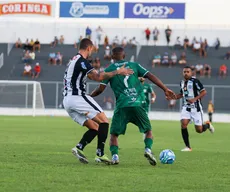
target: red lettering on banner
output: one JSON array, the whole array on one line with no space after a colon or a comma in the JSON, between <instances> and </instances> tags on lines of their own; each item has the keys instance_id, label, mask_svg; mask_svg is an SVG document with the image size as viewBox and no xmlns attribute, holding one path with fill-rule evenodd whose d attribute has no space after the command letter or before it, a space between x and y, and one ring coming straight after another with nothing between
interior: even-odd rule
<instances>
[{"instance_id":1,"label":"red lettering on banner","mask_svg":"<svg viewBox=\"0 0 230 192\"><path fill-rule=\"evenodd\" d=\"M51 16L52 5L48 4L40 3L30 3L24 2L20 3L21 2L17 3L10 3L0 4L0 15L18 14L37 14L42 15Z\"/></svg>"}]
</instances>

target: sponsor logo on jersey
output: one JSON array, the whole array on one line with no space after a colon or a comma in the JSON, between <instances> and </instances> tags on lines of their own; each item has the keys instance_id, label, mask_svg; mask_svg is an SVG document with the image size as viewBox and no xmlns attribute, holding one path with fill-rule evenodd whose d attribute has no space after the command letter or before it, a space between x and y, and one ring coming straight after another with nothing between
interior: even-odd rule
<instances>
[{"instance_id":1,"label":"sponsor logo on jersey","mask_svg":"<svg viewBox=\"0 0 230 192\"><path fill-rule=\"evenodd\" d=\"M81 66L83 69L87 69L84 62L81 62Z\"/></svg>"}]
</instances>

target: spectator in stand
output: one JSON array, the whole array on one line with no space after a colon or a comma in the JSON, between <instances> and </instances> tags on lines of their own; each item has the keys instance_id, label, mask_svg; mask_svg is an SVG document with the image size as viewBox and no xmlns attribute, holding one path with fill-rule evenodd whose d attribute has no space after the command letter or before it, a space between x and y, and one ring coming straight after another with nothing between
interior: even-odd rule
<instances>
[{"instance_id":1,"label":"spectator in stand","mask_svg":"<svg viewBox=\"0 0 230 192\"><path fill-rule=\"evenodd\" d=\"M32 70L31 65L30 65L27 63L26 62L24 69L23 76L24 76L26 75L31 76L32 72L30 71Z\"/></svg>"},{"instance_id":2,"label":"spectator in stand","mask_svg":"<svg viewBox=\"0 0 230 192\"><path fill-rule=\"evenodd\" d=\"M113 108L113 101L111 97L109 96L110 97L105 98L107 97L104 97L104 101L103 101L105 106L104 106L106 110L112 110Z\"/></svg>"},{"instance_id":3,"label":"spectator in stand","mask_svg":"<svg viewBox=\"0 0 230 192\"><path fill-rule=\"evenodd\" d=\"M160 63L167 65L169 64L169 59L168 52L165 52L163 58L162 57L162 62Z\"/></svg>"},{"instance_id":4,"label":"spectator in stand","mask_svg":"<svg viewBox=\"0 0 230 192\"><path fill-rule=\"evenodd\" d=\"M124 49L127 45L127 38L125 36L122 40L122 46Z\"/></svg>"},{"instance_id":5,"label":"spectator in stand","mask_svg":"<svg viewBox=\"0 0 230 192\"><path fill-rule=\"evenodd\" d=\"M101 63L99 58L97 57L93 62L92 66L99 72L103 72L105 70L103 69L105 68L101 67Z\"/></svg>"},{"instance_id":6,"label":"spectator in stand","mask_svg":"<svg viewBox=\"0 0 230 192\"><path fill-rule=\"evenodd\" d=\"M55 36L53 41L52 41L50 45L51 45L51 48L53 48L58 44L58 40L57 36Z\"/></svg>"},{"instance_id":7,"label":"spectator in stand","mask_svg":"<svg viewBox=\"0 0 230 192\"><path fill-rule=\"evenodd\" d=\"M32 78L38 78L40 74L41 70L41 68L39 64L40 63L36 63L36 65L35 65L33 74Z\"/></svg>"},{"instance_id":8,"label":"spectator in stand","mask_svg":"<svg viewBox=\"0 0 230 192\"><path fill-rule=\"evenodd\" d=\"M215 47L215 49L218 50L220 46L220 41L218 37L216 40Z\"/></svg>"},{"instance_id":9,"label":"spectator in stand","mask_svg":"<svg viewBox=\"0 0 230 192\"><path fill-rule=\"evenodd\" d=\"M105 50L104 59L106 60L110 60L111 58L111 51L109 46L107 46Z\"/></svg>"},{"instance_id":10,"label":"spectator in stand","mask_svg":"<svg viewBox=\"0 0 230 192\"><path fill-rule=\"evenodd\" d=\"M27 38L26 41L24 45L24 49L23 47L24 51L29 50L29 40Z\"/></svg>"},{"instance_id":11,"label":"spectator in stand","mask_svg":"<svg viewBox=\"0 0 230 192\"><path fill-rule=\"evenodd\" d=\"M196 78L196 69L194 65L191 66L192 73L192 77L195 78Z\"/></svg>"},{"instance_id":12,"label":"spectator in stand","mask_svg":"<svg viewBox=\"0 0 230 192\"><path fill-rule=\"evenodd\" d=\"M22 48L22 43L20 39L19 37L15 44L15 47L18 48Z\"/></svg>"},{"instance_id":13,"label":"spectator in stand","mask_svg":"<svg viewBox=\"0 0 230 192\"><path fill-rule=\"evenodd\" d=\"M227 60L229 60L230 56L230 51L228 52L227 52L224 59Z\"/></svg>"},{"instance_id":14,"label":"spectator in stand","mask_svg":"<svg viewBox=\"0 0 230 192\"><path fill-rule=\"evenodd\" d=\"M156 26L155 29L153 31L153 38L154 44L156 47L156 43L158 40L159 35L159 31Z\"/></svg>"},{"instance_id":15,"label":"spectator in stand","mask_svg":"<svg viewBox=\"0 0 230 192\"><path fill-rule=\"evenodd\" d=\"M136 47L138 44L138 42L137 42L135 37L133 37L130 42L132 48Z\"/></svg>"},{"instance_id":16,"label":"spectator in stand","mask_svg":"<svg viewBox=\"0 0 230 192\"><path fill-rule=\"evenodd\" d=\"M56 56L55 52L51 52L49 55L48 64L52 64L56 65Z\"/></svg>"},{"instance_id":17,"label":"spectator in stand","mask_svg":"<svg viewBox=\"0 0 230 192\"><path fill-rule=\"evenodd\" d=\"M219 69L219 76L225 78L227 75L227 66L224 64L222 64Z\"/></svg>"},{"instance_id":18,"label":"spectator in stand","mask_svg":"<svg viewBox=\"0 0 230 192\"><path fill-rule=\"evenodd\" d=\"M165 31L166 38L167 42L167 45L169 45L172 32L172 31L169 26L168 26L166 30Z\"/></svg>"},{"instance_id":19,"label":"spectator in stand","mask_svg":"<svg viewBox=\"0 0 230 192\"><path fill-rule=\"evenodd\" d=\"M30 51L28 49L25 53L23 58L22 59L24 63L29 63L33 60L32 59L30 55Z\"/></svg>"},{"instance_id":20,"label":"spectator in stand","mask_svg":"<svg viewBox=\"0 0 230 192\"><path fill-rule=\"evenodd\" d=\"M81 35L78 40L79 41L75 41L74 44L74 48L78 48L78 46L80 42L83 38Z\"/></svg>"},{"instance_id":21,"label":"spectator in stand","mask_svg":"<svg viewBox=\"0 0 230 192\"><path fill-rule=\"evenodd\" d=\"M205 64L204 67L203 71L203 75L206 76L207 75L210 79L211 75L211 66L207 64Z\"/></svg>"},{"instance_id":22,"label":"spectator in stand","mask_svg":"<svg viewBox=\"0 0 230 192\"><path fill-rule=\"evenodd\" d=\"M118 47L120 40L119 42L118 36L115 36L114 40L113 38L112 48L116 47L117 45Z\"/></svg>"},{"instance_id":23,"label":"spectator in stand","mask_svg":"<svg viewBox=\"0 0 230 192\"><path fill-rule=\"evenodd\" d=\"M109 40L107 34L104 39L104 47L105 49L108 45L109 47Z\"/></svg>"},{"instance_id":24,"label":"spectator in stand","mask_svg":"<svg viewBox=\"0 0 230 192\"><path fill-rule=\"evenodd\" d=\"M171 66L177 64L177 56L175 52L173 52L171 56L171 59L169 65L170 63L169 67L173 67Z\"/></svg>"},{"instance_id":25,"label":"spectator in stand","mask_svg":"<svg viewBox=\"0 0 230 192\"><path fill-rule=\"evenodd\" d=\"M97 53L98 53L99 49L99 44L98 39L95 39L94 44L94 52Z\"/></svg>"},{"instance_id":26,"label":"spectator in stand","mask_svg":"<svg viewBox=\"0 0 230 192\"><path fill-rule=\"evenodd\" d=\"M193 51L196 52L200 52L201 46L201 45L197 40L193 46Z\"/></svg>"},{"instance_id":27,"label":"spectator in stand","mask_svg":"<svg viewBox=\"0 0 230 192\"><path fill-rule=\"evenodd\" d=\"M152 66L154 69L155 65L156 64L160 65L161 63L161 56L158 52L154 57L154 59L152 61Z\"/></svg>"},{"instance_id":28,"label":"spectator in stand","mask_svg":"<svg viewBox=\"0 0 230 192\"><path fill-rule=\"evenodd\" d=\"M35 60L35 56L36 56L34 51L31 51L29 54L29 55L31 59L31 60Z\"/></svg>"},{"instance_id":29,"label":"spectator in stand","mask_svg":"<svg viewBox=\"0 0 230 192\"><path fill-rule=\"evenodd\" d=\"M99 26L98 27L96 30L96 37L98 41L98 45L99 44L101 43L101 39L103 32L102 28Z\"/></svg>"},{"instance_id":30,"label":"spectator in stand","mask_svg":"<svg viewBox=\"0 0 230 192\"><path fill-rule=\"evenodd\" d=\"M61 35L59 40L60 44L64 44L64 37L65 36Z\"/></svg>"},{"instance_id":31,"label":"spectator in stand","mask_svg":"<svg viewBox=\"0 0 230 192\"><path fill-rule=\"evenodd\" d=\"M41 46L39 40L37 38L36 41L34 42L33 49L34 53L37 48L39 53L40 51Z\"/></svg>"},{"instance_id":32,"label":"spectator in stand","mask_svg":"<svg viewBox=\"0 0 230 192\"><path fill-rule=\"evenodd\" d=\"M193 48L195 43L197 42L196 37L194 37L192 41L191 47Z\"/></svg>"},{"instance_id":33,"label":"spectator in stand","mask_svg":"<svg viewBox=\"0 0 230 192\"><path fill-rule=\"evenodd\" d=\"M34 42L32 38L29 44L29 50L33 50Z\"/></svg>"},{"instance_id":34,"label":"spectator in stand","mask_svg":"<svg viewBox=\"0 0 230 192\"><path fill-rule=\"evenodd\" d=\"M183 45L185 50L190 46L189 44L189 40L187 36L185 36L184 43Z\"/></svg>"},{"instance_id":35,"label":"spectator in stand","mask_svg":"<svg viewBox=\"0 0 230 192\"><path fill-rule=\"evenodd\" d=\"M60 52L57 52L55 59L55 64L54 62L55 65L59 63L61 66L62 64L62 57L63 57Z\"/></svg>"},{"instance_id":36,"label":"spectator in stand","mask_svg":"<svg viewBox=\"0 0 230 192\"><path fill-rule=\"evenodd\" d=\"M147 43L148 46L149 42L151 32L148 27L145 31L145 32L146 39Z\"/></svg>"},{"instance_id":37,"label":"spectator in stand","mask_svg":"<svg viewBox=\"0 0 230 192\"><path fill-rule=\"evenodd\" d=\"M203 76L203 65L202 64L198 64L195 66L196 70L196 74L200 74L200 76Z\"/></svg>"},{"instance_id":38,"label":"spectator in stand","mask_svg":"<svg viewBox=\"0 0 230 192\"><path fill-rule=\"evenodd\" d=\"M201 43L200 54L201 58L202 56L205 57L207 56L208 46L207 39L205 39L204 42Z\"/></svg>"},{"instance_id":39,"label":"spectator in stand","mask_svg":"<svg viewBox=\"0 0 230 192\"><path fill-rule=\"evenodd\" d=\"M186 58L186 53L184 52L183 51L180 57L179 64L186 64L187 63Z\"/></svg>"},{"instance_id":40,"label":"spectator in stand","mask_svg":"<svg viewBox=\"0 0 230 192\"><path fill-rule=\"evenodd\" d=\"M181 49L181 43L179 35L176 40L176 42L174 46L175 46L175 49Z\"/></svg>"},{"instance_id":41,"label":"spectator in stand","mask_svg":"<svg viewBox=\"0 0 230 192\"><path fill-rule=\"evenodd\" d=\"M92 31L89 27L88 25L85 32L85 37L89 39L91 39Z\"/></svg>"}]
</instances>

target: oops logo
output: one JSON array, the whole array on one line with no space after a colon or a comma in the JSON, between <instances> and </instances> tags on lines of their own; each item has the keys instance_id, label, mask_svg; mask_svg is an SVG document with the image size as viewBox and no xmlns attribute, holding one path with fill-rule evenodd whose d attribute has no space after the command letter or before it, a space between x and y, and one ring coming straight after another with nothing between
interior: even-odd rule
<instances>
[{"instance_id":1,"label":"oops logo","mask_svg":"<svg viewBox=\"0 0 230 192\"><path fill-rule=\"evenodd\" d=\"M172 14L174 11L175 10L171 7L165 6L155 6L157 5L151 6L146 6L148 5L144 6L143 4L139 3L133 6L133 14L137 16L143 15L150 18L160 18L164 17L162 18L167 18L167 16Z\"/></svg>"}]
</instances>

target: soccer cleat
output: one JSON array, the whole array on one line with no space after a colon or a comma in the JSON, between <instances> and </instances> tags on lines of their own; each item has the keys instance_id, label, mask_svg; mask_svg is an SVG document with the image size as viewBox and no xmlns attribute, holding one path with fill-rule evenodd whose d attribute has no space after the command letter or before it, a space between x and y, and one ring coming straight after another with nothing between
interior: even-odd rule
<instances>
[{"instance_id":1,"label":"soccer cleat","mask_svg":"<svg viewBox=\"0 0 230 192\"><path fill-rule=\"evenodd\" d=\"M187 147L186 147L180 151L185 152L191 152L193 150L191 148Z\"/></svg>"},{"instance_id":2,"label":"soccer cleat","mask_svg":"<svg viewBox=\"0 0 230 192\"><path fill-rule=\"evenodd\" d=\"M212 125L209 121L205 123L208 124L209 124L209 130L212 134L213 133L215 132L215 129L213 125Z\"/></svg>"},{"instance_id":3,"label":"soccer cleat","mask_svg":"<svg viewBox=\"0 0 230 192\"><path fill-rule=\"evenodd\" d=\"M112 157L112 164L115 165L119 164L119 156L116 154L115 153Z\"/></svg>"},{"instance_id":4,"label":"soccer cleat","mask_svg":"<svg viewBox=\"0 0 230 192\"><path fill-rule=\"evenodd\" d=\"M111 160L106 156L108 155L103 154L105 155L101 156L96 155L95 160L96 162L101 163L101 162L106 164L109 165L112 163Z\"/></svg>"},{"instance_id":5,"label":"soccer cleat","mask_svg":"<svg viewBox=\"0 0 230 192\"><path fill-rule=\"evenodd\" d=\"M81 163L88 164L89 163L86 157L87 156L85 156L83 151L75 147L73 148L72 149L72 154L78 158Z\"/></svg>"},{"instance_id":6,"label":"soccer cleat","mask_svg":"<svg viewBox=\"0 0 230 192\"><path fill-rule=\"evenodd\" d=\"M146 148L145 151L144 155L151 165L154 166L157 164L157 160L156 159L152 153L150 149Z\"/></svg>"}]
</instances>

